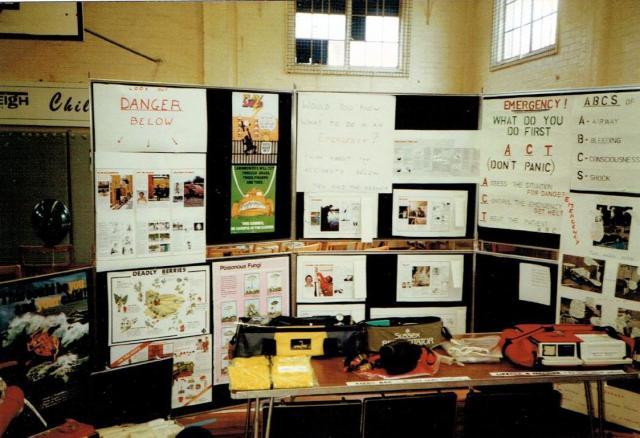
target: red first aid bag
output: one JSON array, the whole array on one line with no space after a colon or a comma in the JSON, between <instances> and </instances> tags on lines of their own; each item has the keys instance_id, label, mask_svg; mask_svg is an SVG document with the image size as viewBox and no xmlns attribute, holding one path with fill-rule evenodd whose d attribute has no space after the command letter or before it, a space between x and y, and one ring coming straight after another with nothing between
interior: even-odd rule
<instances>
[{"instance_id":1,"label":"red first aid bag","mask_svg":"<svg viewBox=\"0 0 640 438\"><path fill-rule=\"evenodd\" d=\"M603 327L586 324L520 324L502 331L501 344L503 357L513 364L528 368L533 368L541 366L602 366L626 364L631 363L631 357L633 349L633 339L619 334L611 327Z\"/></svg>"}]
</instances>

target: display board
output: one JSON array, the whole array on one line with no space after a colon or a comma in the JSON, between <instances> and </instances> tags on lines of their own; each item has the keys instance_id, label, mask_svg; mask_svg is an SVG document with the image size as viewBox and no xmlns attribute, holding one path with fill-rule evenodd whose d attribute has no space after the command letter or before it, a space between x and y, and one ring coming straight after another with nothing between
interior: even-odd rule
<instances>
[{"instance_id":1,"label":"display board","mask_svg":"<svg viewBox=\"0 0 640 438\"><path fill-rule=\"evenodd\" d=\"M524 323L553 323L555 319L556 287L558 266L552 261L539 261L514 258L491 254L477 254L475 264L475 280L473 324L472 331L477 332L492 332L501 331L505 328Z\"/></svg>"},{"instance_id":2,"label":"display board","mask_svg":"<svg viewBox=\"0 0 640 438\"><path fill-rule=\"evenodd\" d=\"M479 177L479 120L480 96L428 95L376 95L371 103L354 104L349 100L361 97L352 93L303 93L298 103L298 150L296 212L296 238L359 239L367 241L373 238L410 237L423 238L456 237L472 238L475 225L476 184ZM310 169L320 155L326 156L327 162L320 179ZM375 181L366 188L352 178L357 174ZM375 111L377 118L370 119L371 110L380 106L387 101L385 112ZM335 125L339 128L335 133L343 142L330 140L323 132L334 133ZM356 152L353 146L343 143L348 140L364 146ZM324 140L322 153L315 146L320 135ZM376 154L370 154L375 145Z\"/></svg>"},{"instance_id":3,"label":"display board","mask_svg":"<svg viewBox=\"0 0 640 438\"><path fill-rule=\"evenodd\" d=\"M206 92L207 100L207 150L206 161L209 172L207 206L207 244L215 244L267 240L289 239L291 235L291 154L292 92L208 88Z\"/></svg>"},{"instance_id":4,"label":"display board","mask_svg":"<svg viewBox=\"0 0 640 438\"><path fill-rule=\"evenodd\" d=\"M639 91L635 89L605 89L594 91L571 91L564 93L545 93L489 96L483 97L481 173L479 189L480 205L478 217L479 235L480 239L558 248L561 230L562 210L566 203L566 195L572 191L589 191L607 193L633 193L640 184L640 158L636 150L638 136L635 124L640 110Z\"/></svg>"}]
</instances>

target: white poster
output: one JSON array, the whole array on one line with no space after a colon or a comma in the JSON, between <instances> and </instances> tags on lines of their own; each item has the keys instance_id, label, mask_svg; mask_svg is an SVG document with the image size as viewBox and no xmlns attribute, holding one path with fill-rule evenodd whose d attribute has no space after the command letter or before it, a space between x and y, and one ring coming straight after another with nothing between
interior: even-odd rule
<instances>
[{"instance_id":1,"label":"white poster","mask_svg":"<svg viewBox=\"0 0 640 438\"><path fill-rule=\"evenodd\" d=\"M297 192L362 192L389 193L391 189L392 170L390 164L393 160L393 133L395 122L395 97L388 95L341 93L302 92L298 94L297 115Z\"/></svg>"},{"instance_id":2,"label":"white poster","mask_svg":"<svg viewBox=\"0 0 640 438\"><path fill-rule=\"evenodd\" d=\"M366 256L297 256L297 275L296 286L298 303L319 303L364 301L366 297Z\"/></svg>"},{"instance_id":3,"label":"white poster","mask_svg":"<svg viewBox=\"0 0 640 438\"><path fill-rule=\"evenodd\" d=\"M393 190L392 231L393 236L420 237L462 237L466 235L467 219L467 203L468 195L467 191L443 190L406 190Z\"/></svg>"},{"instance_id":4,"label":"white poster","mask_svg":"<svg viewBox=\"0 0 640 438\"><path fill-rule=\"evenodd\" d=\"M520 96L483 99L482 135L481 148L480 194L478 226L546 233L560 233L563 197L569 189L571 149L567 124L569 120L571 100L564 96L545 95L536 97Z\"/></svg>"},{"instance_id":5,"label":"white poster","mask_svg":"<svg viewBox=\"0 0 640 438\"><path fill-rule=\"evenodd\" d=\"M441 318L445 327L454 335L466 333L466 317L467 307L396 307L392 308L370 308L370 318L413 317L417 317L436 316Z\"/></svg>"},{"instance_id":6,"label":"white poster","mask_svg":"<svg viewBox=\"0 0 640 438\"><path fill-rule=\"evenodd\" d=\"M479 165L480 149L479 145L480 131L474 130L460 130L456 131L440 130L419 131L415 130L395 130L393 183L477 183L479 176Z\"/></svg>"},{"instance_id":7,"label":"white poster","mask_svg":"<svg viewBox=\"0 0 640 438\"><path fill-rule=\"evenodd\" d=\"M625 334L635 333L640 334L640 291L638 287L640 259L640 226L634 216L640 209L640 199L630 197L572 193L566 200L563 234L561 238L559 279L558 284L558 319L562 322L610 325Z\"/></svg>"},{"instance_id":8,"label":"white poster","mask_svg":"<svg viewBox=\"0 0 640 438\"><path fill-rule=\"evenodd\" d=\"M236 325L242 317L251 319L260 322L282 315L289 315L289 304L290 288L289 281L290 271L289 267L290 261L289 256L281 256L217 262L212 264L213 291L214 337L214 384L228 383L229 347L229 342L236 332Z\"/></svg>"},{"instance_id":9,"label":"white poster","mask_svg":"<svg viewBox=\"0 0 640 438\"><path fill-rule=\"evenodd\" d=\"M108 338L109 345L200 335L210 333L209 299L210 295L209 280L209 267L205 265L198 266L182 266L107 273L109 333Z\"/></svg>"},{"instance_id":10,"label":"white poster","mask_svg":"<svg viewBox=\"0 0 640 438\"><path fill-rule=\"evenodd\" d=\"M94 126L93 132L95 151L134 152L206 152L207 140L207 110L205 89L98 83L92 83L92 118Z\"/></svg>"},{"instance_id":11,"label":"white poster","mask_svg":"<svg viewBox=\"0 0 640 438\"><path fill-rule=\"evenodd\" d=\"M401 302L419 302L462 301L464 255L441 255L398 255L397 270L396 301Z\"/></svg>"},{"instance_id":12,"label":"white poster","mask_svg":"<svg viewBox=\"0 0 640 438\"><path fill-rule=\"evenodd\" d=\"M303 226L303 238L361 238L363 222L370 220L374 223L370 225L373 232L372 238L377 236L378 196L374 194L307 193L305 193L304 201ZM365 197L369 202L362 203Z\"/></svg>"},{"instance_id":13,"label":"white poster","mask_svg":"<svg viewBox=\"0 0 640 438\"><path fill-rule=\"evenodd\" d=\"M162 266L204 262L206 241L205 230L205 169L204 154L148 154L95 152L96 243L96 270L102 271L150 266Z\"/></svg>"},{"instance_id":14,"label":"white poster","mask_svg":"<svg viewBox=\"0 0 640 438\"><path fill-rule=\"evenodd\" d=\"M518 295L520 301L526 301L540 304L548 306L551 305L551 282L550 267L536 264L520 262L519 265L519 280Z\"/></svg>"},{"instance_id":15,"label":"white poster","mask_svg":"<svg viewBox=\"0 0 640 438\"><path fill-rule=\"evenodd\" d=\"M171 408L175 409L188 406L192 406L212 402L213 366L211 358L212 342L211 334L201 336L172 340L113 346L110 350L110 367L114 367L163 358L173 357L173 377Z\"/></svg>"},{"instance_id":16,"label":"white poster","mask_svg":"<svg viewBox=\"0 0 640 438\"><path fill-rule=\"evenodd\" d=\"M640 112L640 91L627 91L625 92L605 92L571 96L573 103L568 126L572 134L570 138L573 145L571 190L625 192L640 192L640 154L637 149L640 142L640 133L637 128Z\"/></svg>"},{"instance_id":17,"label":"white poster","mask_svg":"<svg viewBox=\"0 0 640 438\"><path fill-rule=\"evenodd\" d=\"M351 317L351 322L356 323L365 320L365 304L353 304L341 303L339 304L299 304L297 307L297 316L300 317L323 316L329 315L330 316L342 317L347 316Z\"/></svg>"}]
</instances>

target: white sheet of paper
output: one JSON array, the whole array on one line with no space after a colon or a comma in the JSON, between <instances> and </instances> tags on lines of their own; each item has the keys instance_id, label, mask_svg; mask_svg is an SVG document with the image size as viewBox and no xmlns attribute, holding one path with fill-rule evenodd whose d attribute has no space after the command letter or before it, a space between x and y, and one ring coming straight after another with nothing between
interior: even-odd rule
<instances>
[{"instance_id":1,"label":"white sheet of paper","mask_svg":"<svg viewBox=\"0 0 640 438\"><path fill-rule=\"evenodd\" d=\"M430 130L426 131L412 130L399 130L394 132L394 160L393 183L477 183L479 176L479 159L480 153L479 142L480 130Z\"/></svg>"},{"instance_id":2,"label":"white sheet of paper","mask_svg":"<svg viewBox=\"0 0 640 438\"><path fill-rule=\"evenodd\" d=\"M296 290L298 303L314 303L312 304L339 302L362 301L366 300L366 256L297 256L297 273Z\"/></svg>"},{"instance_id":3,"label":"white sheet of paper","mask_svg":"<svg viewBox=\"0 0 640 438\"><path fill-rule=\"evenodd\" d=\"M404 317L421 316L437 316L441 318L444 324L452 334L462 334L466 333L466 307L462 306L458 307L407 307L385 308L370 308L370 318Z\"/></svg>"},{"instance_id":4,"label":"white sheet of paper","mask_svg":"<svg viewBox=\"0 0 640 438\"><path fill-rule=\"evenodd\" d=\"M207 152L207 110L206 89L126 85L120 84L93 83L92 88L93 134L96 151L131 152Z\"/></svg>"},{"instance_id":5,"label":"white sheet of paper","mask_svg":"<svg viewBox=\"0 0 640 438\"><path fill-rule=\"evenodd\" d=\"M369 196L362 196L361 201L361 213L360 217L361 227L361 241L369 243L373 241L373 238L377 235L376 231L377 221L377 197L375 201Z\"/></svg>"},{"instance_id":6,"label":"white sheet of paper","mask_svg":"<svg viewBox=\"0 0 640 438\"><path fill-rule=\"evenodd\" d=\"M298 96L297 115L297 178L296 187L299 192L364 192L387 193L391 192L393 149L393 133L395 122L395 97L390 95L342 93L299 92Z\"/></svg>"},{"instance_id":7,"label":"white sheet of paper","mask_svg":"<svg viewBox=\"0 0 640 438\"><path fill-rule=\"evenodd\" d=\"M396 301L401 302L421 302L462 301L462 268L464 259L464 255L450 255L444 254L430 255L398 255L397 262Z\"/></svg>"},{"instance_id":8,"label":"white sheet of paper","mask_svg":"<svg viewBox=\"0 0 640 438\"><path fill-rule=\"evenodd\" d=\"M544 266L528 263L519 263L519 300L541 304L547 306L551 304L551 286L550 269L548 266Z\"/></svg>"}]
</instances>

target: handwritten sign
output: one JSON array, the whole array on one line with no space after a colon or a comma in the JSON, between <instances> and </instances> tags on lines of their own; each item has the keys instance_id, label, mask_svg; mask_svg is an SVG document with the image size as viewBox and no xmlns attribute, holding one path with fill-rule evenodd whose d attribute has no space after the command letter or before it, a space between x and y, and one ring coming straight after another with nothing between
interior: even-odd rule
<instances>
[{"instance_id":1,"label":"handwritten sign","mask_svg":"<svg viewBox=\"0 0 640 438\"><path fill-rule=\"evenodd\" d=\"M346 93L314 93L308 92L298 94L297 163L297 190L303 192L364 192L387 193L391 192L391 186L393 151L393 134L395 115L395 97L387 95L370 95Z\"/></svg>"},{"instance_id":2,"label":"handwritten sign","mask_svg":"<svg viewBox=\"0 0 640 438\"><path fill-rule=\"evenodd\" d=\"M571 150L567 140L568 134L566 127L569 110L567 97L550 95L538 97L523 97L490 98L483 100L482 142L480 162L481 166L480 203L478 225L485 227L560 234L563 199L569 187L569 164Z\"/></svg>"},{"instance_id":3,"label":"handwritten sign","mask_svg":"<svg viewBox=\"0 0 640 438\"><path fill-rule=\"evenodd\" d=\"M97 151L132 152L206 152L207 130L206 90L202 89L160 87L152 86L94 83L92 88L94 131L95 146Z\"/></svg>"},{"instance_id":4,"label":"handwritten sign","mask_svg":"<svg viewBox=\"0 0 640 438\"><path fill-rule=\"evenodd\" d=\"M640 91L596 93L574 96L569 128L573 131L570 139L573 144L573 171L571 179L571 190L611 191L616 192L637 192L640 185L640 154L637 146L640 141L640 133L637 128L638 119L640 115Z\"/></svg>"}]
</instances>

